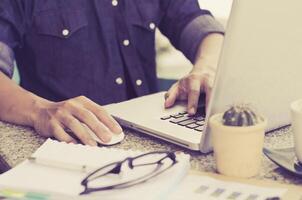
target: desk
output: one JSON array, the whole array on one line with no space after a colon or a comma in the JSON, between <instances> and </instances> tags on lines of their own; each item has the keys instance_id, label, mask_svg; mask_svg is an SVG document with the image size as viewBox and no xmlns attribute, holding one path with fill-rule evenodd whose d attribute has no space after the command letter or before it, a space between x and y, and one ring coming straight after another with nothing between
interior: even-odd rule
<instances>
[{"instance_id":1,"label":"desk","mask_svg":"<svg viewBox=\"0 0 302 200\"><path fill-rule=\"evenodd\" d=\"M45 141L45 138L39 137L31 128L22 127L0 122L0 154L9 165L9 166L13 167L27 158ZM212 153L205 155L198 152L190 151L172 144L170 144L152 137L129 130L125 130L126 138L122 143L111 148L129 149L150 151L159 150L180 150L184 151L192 156L191 163L192 169L208 172L215 172L215 163ZM279 168L265 157L263 156L262 170L257 179L265 179L274 180L280 183L289 183L302 186L302 179L294 176ZM289 147L293 145L291 130L286 128L281 130L270 133L266 136L265 143L265 147L276 148L282 148Z\"/></svg>"}]
</instances>

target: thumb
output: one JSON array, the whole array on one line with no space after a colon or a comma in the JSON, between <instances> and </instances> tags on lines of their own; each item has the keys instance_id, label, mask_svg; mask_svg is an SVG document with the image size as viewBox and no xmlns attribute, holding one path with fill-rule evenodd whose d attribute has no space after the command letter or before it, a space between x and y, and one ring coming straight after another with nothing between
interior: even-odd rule
<instances>
[{"instance_id":1,"label":"thumb","mask_svg":"<svg viewBox=\"0 0 302 200\"><path fill-rule=\"evenodd\" d=\"M169 108L173 106L174 105L176 100L178 97L178 87L177 85L173 85L165 95L165 108Z\"/></svg>"},{"instance_id":2,"label":"thumb","mask_svg":"<svg viewBox=\"0 0 302 200\"><path fill-rule=\"evenodd\" d=\"M212 92L213 84L214 84L214 80L212 79L207 79L203 85L203 89L206 94L206 109L207 109L209 104Z\"/></svg>"}]
</instances>

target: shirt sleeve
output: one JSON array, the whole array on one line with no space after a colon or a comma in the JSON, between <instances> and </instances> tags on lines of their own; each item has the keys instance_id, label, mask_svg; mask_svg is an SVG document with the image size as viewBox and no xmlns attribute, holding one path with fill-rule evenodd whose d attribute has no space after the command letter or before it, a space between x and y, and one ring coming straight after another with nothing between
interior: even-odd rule
<instances>
[{"instance_id":1,"label":"shirt sleeve","mask_svg":"<svg viewBox=\"0 0 302 200\"><path fill-rule=\"evenodd\" d=\"M195 62L196 54L200 45L202 41L208 34L213 33L219 33L224 34L224 29L222 25L218 22L217 22L209 11L200 8L197 0L172 0L168 1L164 0L162 2L162 9L166 12L159 26L159 28L163 34L167 36L173 45L178 49L193 63Z\"/></svg>"},{"instance_id":2,"label":"shirt sleeve","mask_svg":"<svg viewBox=\"0 0 302 200\"><path fill-rule=\"evenodd\" d=\"M19 0L1 0L0 3L0 71L7 75L7 76L12 77L13 73L13 69L14 57L13 49L21 45L21 40L22 36L24 33L24 20L22 10L22 2Z\"/></svg>"},{"instance_id":3,"label":"shirt sleeve","mask_svg":"<svg viewBox=\"0 0 302 200\"><path fill-rule=\"evenodd\" d=\"M8 77L12 78L14 69L14 56L11 48L6 45L5 43L1 42L0 43L0 71L7 75Z\"/></svg>"}]
</instances>

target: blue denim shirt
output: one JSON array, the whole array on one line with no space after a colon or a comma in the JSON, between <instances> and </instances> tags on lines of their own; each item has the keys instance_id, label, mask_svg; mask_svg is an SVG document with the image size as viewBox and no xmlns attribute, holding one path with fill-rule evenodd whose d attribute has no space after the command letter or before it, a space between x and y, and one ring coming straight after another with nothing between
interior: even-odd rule
<instances>
[{"instance_id":1,"label":"blue denim shirt","mask_svg":"<svg viewBox=\"0 0 302 200\"><path fill-rule=\"evenodd\" d=\"M209 11L200 8L196 0L0 0L0 70L11 77L13 70L13 61L16 60L21 75L21 86L34 93L49 100L60 101L80 95L84 95L100 104L105 104L122 101L134 96L140 96L157 91L157 86L155 62L155 29L159 28L161 32L167 36L175 47L182 51L187 58L193 62L198 48L202 40L207 34L215 32L222 33L223 29L213 18Z\"/></svg>"}]
</instances>

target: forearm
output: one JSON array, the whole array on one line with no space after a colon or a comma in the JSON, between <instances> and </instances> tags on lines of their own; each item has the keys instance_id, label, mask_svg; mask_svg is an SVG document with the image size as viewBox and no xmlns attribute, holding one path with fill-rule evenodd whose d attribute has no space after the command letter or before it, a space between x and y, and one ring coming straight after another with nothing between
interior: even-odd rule
<instances>
[{"instance_id":1,"label":"forearm","mask_svg":"<svg viewBox=\"0 0 302 200\"><path fill-rule=\"evenodd\" d=\"M35 119L40 106L41 107L43 103L48 103L48 101L37 96L25 90L11 80L0 71L0 120L8 122L22 125L33 126L33 122Z\"/></svg>"},{"instance_id":2,"label":"forearm","mask_svg":"<svg viewBox=\"0 0 302 200\"><path fill-rule=\"evenodd\" d=\"M216 33L212 33L205 37L200 45L198 50L196 54L195 64L193 70L202 70L206 68L210 69L211 70L216 70L218 63L221 49L223 42L224 37L222 34Z\"/></svg>"}]
</instances>

